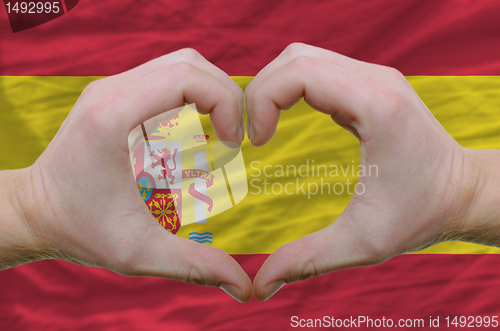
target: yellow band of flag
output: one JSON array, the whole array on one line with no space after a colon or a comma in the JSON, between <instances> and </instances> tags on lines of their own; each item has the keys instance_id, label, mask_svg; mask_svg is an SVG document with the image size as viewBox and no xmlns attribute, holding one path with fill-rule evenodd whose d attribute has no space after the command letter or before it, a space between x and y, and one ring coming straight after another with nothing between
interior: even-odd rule
<instances>
[{"instance_id":1,"label":"yellow band of flag","mask_svg":"<svg viewBox=\"0 0 500 331\"><path fill-rule=\"evenodd\" d=\"M249 183L249 193L241 203L223 213L209 219L209 225L213 235L213 245L231 254L269 254L281 245L323 228L333 222L347 205L352 195L348 191L333 193L336 184L356 183L358 174L356 168L359 163L359 142L348 132L334 124L327 116L312 109L302 100L287 112L283 112L276 135L268 145L256 149L245 139L242 147ZM31 165L43 151L54 136L86 85L101 77L34 77L0 76L0 169L14 169ZM499 148L500 114L500 76L412 76L407 79L441 124L461 145L470 148ZM431 254L467 254L500 253L500 249L480 245L458 242L445 242L417 252ZM310 183L331 188L331 194L308 194L307 187ZM207 116L200 116L206 134L215 136ZM232 77L244 89L253 77ZM178 235L188 238L191 227L180 228ZM270 194L262 194L265 186Z\"/></svg>"}]
</instances>

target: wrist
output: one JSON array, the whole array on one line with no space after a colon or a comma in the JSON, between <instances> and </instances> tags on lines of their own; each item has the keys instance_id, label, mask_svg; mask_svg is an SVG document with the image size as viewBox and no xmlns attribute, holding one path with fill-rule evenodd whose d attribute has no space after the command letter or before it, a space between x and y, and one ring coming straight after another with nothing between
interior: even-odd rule
<instances>
[{"instance_id":1,"label":"wrist","mask_svg":"<svg viewBox=\"0 0 500 331\"><path fill-rule=\"evenodd\" d=\"M40 244L42 241L38 233L35 232L32 226L33 221L32 216L36 213L35 200L33 196L31 181L32 181L31 168L14 170L0 171L0 270L12 267L18 265L42 259L47 255Z\"/></svg>"},{"instance_id":2,"label":"wrist","mask_svg":"<svg viewBox=\"0 0 500 331\"><path fill-rule=\"evenodd\" d=\"M456 202L466 201L463 216L459 221L459 226L455 240L500 247L500 176L498 170L500 166L500 150L484 150L464 149L465 160L464 163L464 176L465 180L462 184L464 188L463 192L458 191L455 194L466 198Z\"/></svg>"}]
</instances>

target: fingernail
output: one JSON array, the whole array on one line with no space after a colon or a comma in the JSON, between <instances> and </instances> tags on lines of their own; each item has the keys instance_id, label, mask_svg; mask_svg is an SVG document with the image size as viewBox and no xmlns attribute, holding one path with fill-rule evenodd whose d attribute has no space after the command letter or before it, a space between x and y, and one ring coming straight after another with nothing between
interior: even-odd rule
<instances>
[{"instance_id":1,"label":"fingernail","mask_svg":"<svg viewBox=\"0 0 500 331\"><path fill-rule=\"evenodd\" d=\"M286 284L285 281L281 280L278 280L271 283L266 286L264 291L265 295L265 297L264 301L269 299L271 297L277 292Z\"/></svg>"},{"instance_id":2,"label":"fingernail","mask_svg":"<svg viewBox=\"0 0 500 331\"><path fill-rule=\"evenodd\" d=\"M250 141L252 141L254 137L255 131L254 133L254 128L253 123L250 118L248 121L248 137Z\"/></svg>"},{"instance_id":3,"label":"fingernail","mask_svg":"<svg viewBox=\"0 0 500 331\"><path fill-rule=\"evenodd\" d=\"M243 119L241 119L239 124L237 132L239 141L240 141L240 145L243 142L244 138L244 133L245 129L244 128L244 124Z\"/></svg>"},{"instance_id":4,"label":"fingernail","mask_svg":"<svg viewBox=\"0 0 500 331\"><path fill-rule=\"evenodd\" d=\"M242 293L240 289L236 286L228 283L224 283L220 285L220 288L233 298L241 303L243 302L242 297Z\"/></svg>"}]
</instances>

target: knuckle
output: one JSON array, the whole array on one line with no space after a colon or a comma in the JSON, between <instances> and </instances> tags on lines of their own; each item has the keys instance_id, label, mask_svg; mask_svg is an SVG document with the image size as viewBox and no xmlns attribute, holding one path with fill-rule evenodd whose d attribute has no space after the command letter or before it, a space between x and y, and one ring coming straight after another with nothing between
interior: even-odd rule
<instances>
[{"instance_id":1,"label":"knuckle","mask_svg":"<svg viewBox=\"0 0 500 331\"><path fill-rule=\"evenodd\" d=\"M300 244L287 244L277 249L273 254L283 260L287 260L294 259L296 262L288 274L287 281L292 282L300 281L319 276L328 272L331 271L331 265L328 260L315 253L316 251L317 243L312 236L307 236L300 239Z\"/></svg>"},{"instance_id":2,"label":"knuckle","mask_svg":"<svg viewBox=\"0 0 500 331\"><path fill-rule=\"evenodd\" d=\"M325 268L320 268L317 266L317 262L313 260L310 260L304 264L304 266L297 280L302 281L300 280L305 280L310 278L319 276L325 272L321 270Z\"/></svg>"},{"instance_id":3,"label":"knuckle","mask_svg":"<svg viewBox=\"0 0 500 331\"><path fill-rule=\"evenodd\" d=\"M215 282L204 278L201 273L199 267L193 265L189 265L180 269L174 274L172 275L174 279L188 283L192 283L198 285L206 285L211 286L215 285Z\"/></svg>"},{"instance_id":4,"label":"knuckle","mask_svg":"<svg viewBox=\"0 0 500 331\"><path fill-rule=\"evenodd\" d=\"M93 81L91 83L86 86L82 92L80 97L82 98L86 98L91 97L96 94L97 94L98 90L99 92L102 88L104 79L101 79Z\"/></svg>"},{"instance_id":5,"label":"knuckle","mask_svg":"<svg viewBox=\"0 0 500 331\"><path fill-rule=\"evenodd\" d=\"M290 44L285 48L285 53L293 57L294 57L298 56L304 52L304 50L309 46L305 44L300 42L294 42Z\"/></svg>"},{"instance_id":6,"label":"knuckle","mask_svg":"<svg viewBox=\"0 0 500 331\"><path fill-rule=\"evenodd\" d=\"M204 280L199 271L196 267L191 267L189 270L188 274L187 272L187 277L186 279L188 283L192 283L198 285L206 285Z\"/></svg>"},{"instance_id":7,"label":"knuckle","mask_svg":"<svg viewBox=\"0 0 500 331\"><path fill-rule=\"evenodd\" d=\"M116 99L114 96L114 93L107 93L95 98L89 102L84 112L83 117L85 125L89 128L94 131L101 131L107 128L105 124L109 118L114 108L114 104Z\"/></svg>"},{"instance_id":8,"label":"knuckle","mask_svg":"<svg viewBox=\"0 0 500 331\"><path fill-rule=\"evenodd\" d=\"M185 49L181 49L179 52L182 58L186 60L186 61L193 62L197 61L201 56L201 55L199 52L192 48L183 48Z\"/></svg>"},{"instance_id":9,"label":"knuckle","mask_svg":"<svg viewBox=\"0 0 500 331\"><path fill-rule=\"evenodd\" d=\"M384 67L385 74L399 83L402 82L407 82L406 78L404 76L400 71L395 68L391 67Z\"/></svg>"},{"instance_id":10,"label":"knuckle","mask_svg":"<svg viewBox=\"0 0 500 331\"><path fill-rule=\"evenodd\" d=\"M193 245L189 248L187 248L187 252L189 252L189 255L199 257L199 259L194 259L187 261L175 271L172 271L172 275L174 279L189 283L200 285L204 285L213 286L217 285L216 278L207 268L203 261L205 261L208 259L216 258L208 252L203 249L203 247L197 247L197 245Z\"/></svg>"},{"instance_id":11,"label":"knuckle","mask_svg":"<svg viewBox=\"0 0 500 331\"><path fill-rule=\"evenodd\" d=\"M170 72L175 78L179 79L184 78L190 74L194 67L190 62L185 61L181 61L169 67Z\"/></svg>"},{"instance_id":12,"label":"knuckle","mask_svg":"<svg viewBox=\"0 0 500 331\"><path fill-rule=\"evenodd\" d=\"M406 98L404 92L398 87L391 84L377 84L373 90L375 95L373 97L376 103L375 104L379 105L377 114L380 119L384 120L394 120L398 118L405 113L404 111L406 108Z\"/></svg>"},{"instance_id":13,"label":"knuckle","mask_svg":"<svg viewBox=\"0 0 500 331\"><path fill-rule=\"evenodd\" d=\"M314 58L306 56L301 55L296 57L295 57L292 62L295 67L300 71L309 71L313 69L317 62Z\"/></svg>"}]
</instances>

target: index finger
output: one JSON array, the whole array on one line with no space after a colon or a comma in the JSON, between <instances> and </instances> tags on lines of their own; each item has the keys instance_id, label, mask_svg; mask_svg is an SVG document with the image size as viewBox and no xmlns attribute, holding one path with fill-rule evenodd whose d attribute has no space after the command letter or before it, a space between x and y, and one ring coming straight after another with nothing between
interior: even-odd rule
<instances>
[{"instance_id":1,"label":"index finger","mask_svg":"<svg viewBox=\"0 0 500 331\"><path fill-rule=\"evenodd\" d=\"M253 145L260 146L265 144L274 136L279 119L281 109L288 109L303 97L307 103L316 109L331 116L340 125L353 128L360 137L363 133L361 123L365 117L373 99L373 89L368 87L373 85L373 81L364 74L356 73L328 62L305 56L299 56L272 74L260 85L256 88L251 98L251 110L247 109L248 121L248 135Z\"/></svg>"},{"instance_id":2,"label":"index finger","mask_svg":"<svg viewBox=\"0 0 500 331\"><path fill-rule=\"evenodd\" d=\"M187 102L196 104L198 112L209 115L219 140L226 142L233 142L240 146L243 136L243 132L238 125L239 121L238 100L232 92L211 75L186 62L180 62L153 73L139 80L121 87L112 93L107 93L87 101L86 109L81 116L88 130L94 131L105 132L110 141L115 141L119 144L126 144L130 132L141 123L157 115L182 106ZM90 136L94 136L95 132L91 132ZM126 151L129 146L123 146Z\"/></svg>"},{"instance_id":3,"label":"index finger","mask_svg":"<svg viewBox=\"0 0 500 331\"><path fill-rule=\"evenodd\" d=\"M176 64L180 62L188 62L209 74L217 80L234 94L238 101L239 110L242 116L243 110L243 91L225 72L210 62L198 52L194 49L190 48L185 48L162 56L145 63L139 66L124 72L117 75L113 76L113 80L120 86L139 80L155 72Z\"/></svg>"},{"instance_id":4,"label":"index finger","mask_svg":"<svg viewBox=\"0 0 500 331\"><path fill-rule=\"evenodd\" d=\"M247 87L245 90L245 102L248 112L251 107L251 103L253 95L257 88L261 85L273 74L285 66L294 59L301 56L313 57L319 60L327 62L348 70L352 72L367 72L376 70L376 65L371 64L351 58L335 52L318 47L296 42L289 45L272 61L262 69Z\"/></svg>"}]
</instances>

